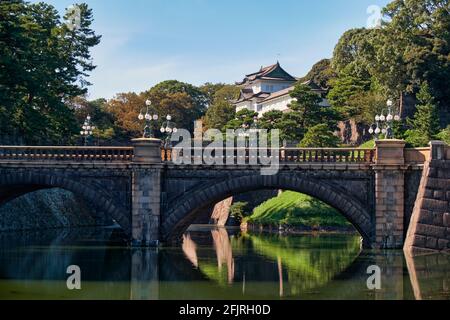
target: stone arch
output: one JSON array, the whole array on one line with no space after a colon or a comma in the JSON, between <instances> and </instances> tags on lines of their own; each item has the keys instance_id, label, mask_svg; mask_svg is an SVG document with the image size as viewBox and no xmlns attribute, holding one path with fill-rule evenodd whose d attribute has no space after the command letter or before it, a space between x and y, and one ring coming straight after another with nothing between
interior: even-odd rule
<instances>
[{"instance_id":1,"label":"stone arch","mask_svg":"<svg viewBox=\"0 0 450 320\"><path fill-rule=\"evenodd\" d=\"M373 241L373 226L370 211L358 200L348 195L343 191L324 182L311 178L299 177L293 174L280 174L271 176L253 175L234 178L210 184L200 189L197 189L184 195L181 199L172 204L164 216L161 227L161 236L164 241L175 241L183 234L195 218L197 212L209 204L220 201L232 195L252 190L267 189L277 189L290 190L306 194L316 198L339 210L344 217L356 228L363 238L364 245L368 246Z\"/></svg>"},{"instance_id":2,"label":"stone arch","mask_svg":"<svg viewBox=\"0 0 450 320\"><path fill-rule=\"evenodd\" d=\"M4 192L3 196L0 195L0 204L4 203L27 193L42 189L55 188L60 188L71 192L87 201L97 209L102 211L117 222L122 228L127 235L131 235L131 225L129 219L125 213L119 208L105 195L101 192L67 177L60 175L53 175L30 172L23 173L17 172L0 174L0 189L5 187L11 190L10 192Z\"/></svg>"}]
</instances>

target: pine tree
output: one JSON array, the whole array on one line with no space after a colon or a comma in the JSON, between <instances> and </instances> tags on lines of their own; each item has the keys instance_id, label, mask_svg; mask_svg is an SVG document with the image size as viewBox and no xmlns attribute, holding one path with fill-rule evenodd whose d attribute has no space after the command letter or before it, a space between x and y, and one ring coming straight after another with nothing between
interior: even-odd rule
<instances>
[{"instance_id":1,"label":"pine tree","mask_svg":"<svg viewBox=\"0 0 450 320\"><path fill-rule=\"evenodd\" d=\"M415 147L425 146L440 133L439 113L437 106L436 106L428 85L425 81L421 86L420 90L416 96L419 103L413 119L408 119L407 122L410 128L405 134L406 136L406 141L410 144Z\"/></svg>"}]
</instances>

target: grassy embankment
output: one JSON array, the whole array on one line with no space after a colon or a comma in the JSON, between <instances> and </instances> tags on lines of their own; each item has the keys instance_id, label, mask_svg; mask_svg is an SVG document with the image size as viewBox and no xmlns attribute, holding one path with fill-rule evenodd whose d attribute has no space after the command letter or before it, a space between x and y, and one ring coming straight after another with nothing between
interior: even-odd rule
<instances>
[{"instance_id":1,"label":"grassy embankment","mask_svg":"<svg viewBox=\"0 0 450 320\"><path fill-rule=\"evenodd\" d=\"M350 228L351 224L335 209L316 199L306 195L290 191L285 191L275 198L270 199L254 209L253 214L245 219L249 224L257 224L267 226L273 226L302 227L316 229L332 227L343 228Z\"/></svg>"}]
</instances>

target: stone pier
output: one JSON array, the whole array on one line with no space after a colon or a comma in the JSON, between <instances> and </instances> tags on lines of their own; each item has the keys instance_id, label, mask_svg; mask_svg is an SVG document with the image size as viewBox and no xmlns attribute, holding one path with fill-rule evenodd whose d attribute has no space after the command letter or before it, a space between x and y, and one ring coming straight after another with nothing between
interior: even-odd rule
<instances>
[{"instance_id":1,"label":"stone pier","mask_svg":"<svg viewBox=\"0 0 450 320\"><path fill-rule=\"evenodd\" d=\"M160 222L161 182L162 163L161 156L161 141L157 139L133 139L134 153L132 179L132 244L135 246L158 246L160 238L159 233Z\"/></svg>"},{"instance_id":2,"label":"stone pier","mask_svg":"<svg viewBox=\"0 0 450 320\"><path fill-rule=\"evenodd\" d=\"M375 191L376 195L375 212L375 247L382 249L395 249L403 247L404 235L404 210L405 206L404 199L404 171L405 159L404 154L405 142L402 140L380 140L376 142L376 161L373 167L375 171Z\"/></svg>"}]
</instances>

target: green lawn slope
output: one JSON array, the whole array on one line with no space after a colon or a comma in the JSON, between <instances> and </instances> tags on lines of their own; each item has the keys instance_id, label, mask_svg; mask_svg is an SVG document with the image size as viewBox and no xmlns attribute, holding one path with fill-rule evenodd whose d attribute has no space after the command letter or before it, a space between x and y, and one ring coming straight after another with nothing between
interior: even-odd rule
<instances>
[{"instance_id":1,"label":"green lawn slope","mask_svg":"<svg viewBox=\"0 0 450 320\"><path fill-rule=\"evenodd\" d=\"M316 199L306 195L290 191L286 191L281 193L278 197L270 199L254 209L253 214L245 220L252 224L258 224L270 226L278 226L280 225L298 227L318 228L335 227L350 227L351 225L337 210Z\"/></svg>"}]
</instances>

